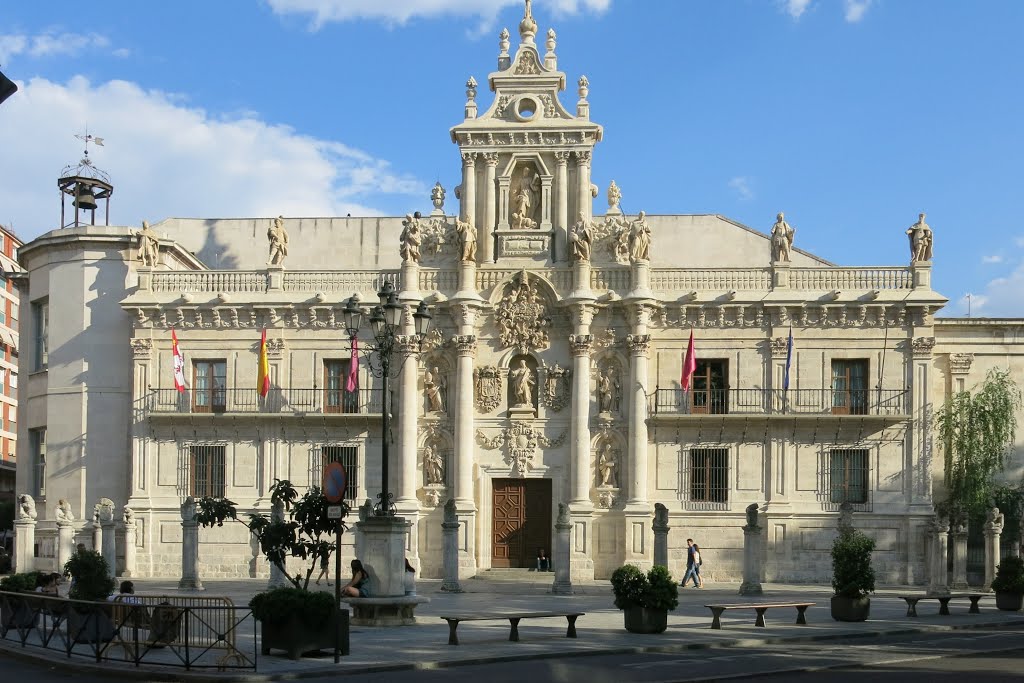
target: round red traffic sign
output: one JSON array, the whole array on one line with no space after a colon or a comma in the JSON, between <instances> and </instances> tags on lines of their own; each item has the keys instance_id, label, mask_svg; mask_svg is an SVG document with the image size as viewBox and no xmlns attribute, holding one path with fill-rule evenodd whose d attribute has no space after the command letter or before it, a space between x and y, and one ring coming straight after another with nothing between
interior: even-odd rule
<instances>
[{"instance_id":1,"label":"round red traffic sign","mask_svg":"<svg viewBox=\"0 0 1024 683\"><path fill-rule=\"evenodd\" d=\"M344 466L339 462L331 462L324 468L322 489L327 502L333 504L337 504L343 501L345 493L347 478L346 472Z\"/></svg>"}]
</instances>

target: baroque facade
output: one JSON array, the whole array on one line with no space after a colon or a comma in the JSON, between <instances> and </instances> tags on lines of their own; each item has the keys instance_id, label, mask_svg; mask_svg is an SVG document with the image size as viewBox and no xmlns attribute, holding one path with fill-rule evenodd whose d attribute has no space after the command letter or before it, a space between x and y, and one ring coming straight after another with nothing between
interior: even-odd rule
<instances>
[{"instance_id":1,"label":"baroque facade","mask_svg":"<svg viewBox=\"0 0 1024 683\"><path fill-rule=\"evenodd\" d=\"M932 235L923 217L907 230L911 258L906 266L840 267L805 252L781 213L768 235L717 215L625 215L620 205L629 181L600 190L591 183L591 166L604 129L590 120L587 77L575 79L576 105L561 102L569 79L559 68L554 30L540 42L528 2L514 53L508 30L501 33L497 70L486 78L494 101L477 105L479 83L467 81L463 121L449 131L463 163L457 213L446 212L447 191L438 184L425 211L398 218L169 219L143 228L80 226L49 232L22 248L23 304L50 321L25 332L49 349L21 389L26 408L19 429L46 433L46 460L18 458L19 491L38 493L37 562L55 557L57 500L67 500L79 540L89 539L95 501L113 502L119 562L135 575L172 577L181 574L181 505L188 496L225 495L244 509L267 510L274 479L318 485L325 462L342 461L351 475L347 497L355 507L380 491L382 437L391 443L390 485L399 514L409 520L408 555L424 577L440 577L443 506L453 498L460 522L459 557L463 576L498 567L533 566L538 548L550 553L558 503L568 505L574 578L605 578L622 563L651 564L653 505L668 506L672 570L685 564L685 537L701 543L711 579L740 579L745 509L760 507L764 581L827 581L839 505L851 503L856 524L877 539L876 570L885 582L918 583L925 579L925 536L942 473L932 436L931 414L949 392L975 383L993 365L1024 369L1024 321L936 320L946 299L931 289ZM372 302L389 282L406 308L389 434L381 435L381 383L360 367L354 391L347 390L351 353L342 310L351 295ZM242 526L229 526L201 531L201 576L262 576L268 570ZM266 328L272 389L262 398L256 388L258 341ZM423 300L434 313L434 330L422 341L413 336L412 310ZM174 389L173 330L184 358L185 392ZM692 332L698 363L683 390L683 359Z\"/></svg>"}]
</instances>

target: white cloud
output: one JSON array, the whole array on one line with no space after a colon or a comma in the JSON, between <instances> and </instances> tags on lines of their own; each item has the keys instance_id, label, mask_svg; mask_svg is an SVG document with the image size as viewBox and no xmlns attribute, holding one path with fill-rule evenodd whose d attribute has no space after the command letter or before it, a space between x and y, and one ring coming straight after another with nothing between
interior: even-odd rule
<instances>
[{"instance_id":1,"label":"white cloud","mask_svg":"<svg viewBox=\"0 0 1024 683\"><path fill-rule=\"evenodd\" d=\"M989 282L981 294L971 294L971 312L973 317L1024 317L1024 259L1021 259L1009 274L994 279ZM967 314L966 295L958 303L956 314Z\"/></svg>"},{"instance_id":2,"label":"white cloud","mask_svg":"<svg viewBox=\"0 0 1024 683\"><path fill-rule=\"evenodd\" d=\"M844 17L846 22L853 23L857 23L862 19L872 3L872 0L844 0Z\"/></svg>"},{"instance_id":3,"label":"white cloud","mask_svg":"<svg viewBox=\"0 0 1024 683\"><path fill-rule=\"evenodd\" d=\"M267 0L274 13L312 15L314 28L328 23L362 19L377 20L401 24L415 18L432 18L442 16L465 16L479 18L483 26L490 26L501 12L507 7L516 6L523 7L523 0ZM557 15L575 14L586 11L603 12L610 7L612 0L542 0L535 5L534 17L543 6L549 8Z\"/></svg>"},{"instance_id":4,"label":"white cloud","mask_svg":"<svg viewBox=\"0 0 1024 683\"><path fill-rule=\"evenodd\" d=\"M57 56L70 56L77 55L89 50L109 51L111 44L108 38L97 33L80 34L65 32L48 31L34 36L19 34L0 35L0 63L4 63L14 57L21 55L33 58L43 58ZM112 51L114 55L124 51L124 48Z\"/></svg>"},{"instance_id":5,"label":"white cloud","mask_svg":"<svg viewBox=\"0 0 1024 683\"><path fill-rule=\"evenodd\" d=\"M728 186L736 192L741 201L748 201L754 198L754 194L751 185L752 178L744 176L738 176L728 180Z\"/></svg>"},{"instance_id":6,"label":"white cloud","mask_svg":"<svg viewBox=\"0 0 1024 683\"><path fill-rule=\"evenodd\" d=\"M65 84L39 79L19 84L22 90L4 104L4 125L0 127L0 146L6 158L18 160L18 164L0 164L0 221L13 223L14 230L25 240L57 226L60 208L53 189L62 166L78 160L82 144L72 137L87 120L90 132L105 139L105 147L91 149L95 164L110 173L115 189L111 202L111 224L138 225L142 219L156 220L174 216L234 217L278 215L301 216L373 215L382 213L371 206L384 202L388 194L428 196L427 185L392 169L387 162L337 141L321 140L300 134L286 126L269 124L250 114L216 118L201 109L184 105L180 97L143 89L125 80L94 84L79 75Z\"/></svg>"},{"instance_id":7,"label":"white cloud","mask_svg":"<svg viewBox=\"0 0 1024 683\"><path fill-rule=\"evenodd\" d=\"M783 8L793 19L798 20L810 6L812 0L783 0Z\"/></svg>"},{"instance_id":8,"label":"white cloud","mask_svg":"<svg viewBox=\"0 0 1024 683\"><path fill-rule=\"evenodd\" d=\"M999 254L994 254L992 255L984 255L981 260L983 264L996 264L1004 262L1004 257Z\"/></svg>"}]
</instances>

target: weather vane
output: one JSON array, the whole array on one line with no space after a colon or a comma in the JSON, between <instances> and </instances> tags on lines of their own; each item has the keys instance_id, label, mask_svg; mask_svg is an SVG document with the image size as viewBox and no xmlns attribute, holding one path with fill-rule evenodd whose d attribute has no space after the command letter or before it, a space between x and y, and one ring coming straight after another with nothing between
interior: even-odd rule
<instances>
[{"instance_id":1,"label":"weather vane","mask_svg":"<svg viewBox=\"0 0 1024 683\"><path fill-rule=\"evenodd\" d=\"M73 136L85 143L84 160L88 164L89 155L88 146L90 142L98 146L104 146L104 138L89 134L87 126L84 134L77 134Z\"/></svg>"}]
</instances>

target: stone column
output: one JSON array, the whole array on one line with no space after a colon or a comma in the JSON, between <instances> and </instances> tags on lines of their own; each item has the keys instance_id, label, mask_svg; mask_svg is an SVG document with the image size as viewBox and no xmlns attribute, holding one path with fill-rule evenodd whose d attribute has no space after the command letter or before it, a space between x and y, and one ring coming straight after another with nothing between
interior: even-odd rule
<instances>
[{"instance_id":1,"label":"stone column","mask_svg":"<svg viewBox=\"0 0 1024 683\"><path fill-rule=\"evenodd\" d=\"M552 224L553 216L551 203L552 195L552 175L540 176L541 182L541 205L540 228L541 232L552 233ZM553 261L557 261L557 253Z\"/></svg>"},{"instance_id":2,"label":"stone column","mask_svg":"<svg viewBox=\"0 0 1024 683\"><path fill-rule=\"evenodd\" d=\"M124 539L124 568L121 575L127 578L137 576L137 551L136 547L137 527L133 512L130 507L126 506L123 509Z\"/></svg>"},{"instance_id":3,"label":"stone column","mask_svg":"<svg viewBox=\"0 0 1024 683\"><path fill-rule=\"evenodd\" d=\"M57 525L56 570L63 573L63 568L66 563L75 552L74 533L75 535L74 522L69 520L57 520Z\"/></svg>"},{"instance_id":4,"label":"stone column","mask_svg":"<svg viewBox=\"0 0 1024 683\"><path fill-rule=\"evenodd\" d=\"M553 555L555 577L552 587L552 593L559 595L573 595L573 590L570 567L571 549L570 532L572 528L569 515L569 510L567 505L560 503L558 516L555 525L555 549Z\"/></svg>"},{"instance_id":5,"label":"stone column","mask_svg":"<svg viewBox=\"0 0 1024 683\"><path fill-rule=\"evenodd\" d=\"M455 436L455 495L460 522L466 525L460 539L459 564L468 577L476 573L475 545L474 541L476 509L474 495L473 462L474 448L473 383L473 363L476 350L476 337L467 331L472 332L473 312L471 307L463 305L461 334L455 337L454 342L457 350Z\"/></svg>"},{"instance_id":6,"label":"stone column","mask_svg":"<svg viewBox=\"0 0 1024 683\"><path fill-rule=\"evenodd\" d=\"M992 508L989 512L983 528L985 548L985 573L984 584L982 588L986 592L991 591L991 584L995 576L996 569L1001 559L1000 553L1001 535L1004 524L1004 515L996 508Z\"/></svg>"},{"instance_id":7,"label":"stone column","mask_svg":"<svg viewBox=\"0 0 1024 683\"><path fill-rule=\"evenodd\" d=\"M555 183L556 187L555 220L555 247L556 261L564 261L569 260L568 245L569 212L568 199L568 183L567 166L570 153L566 151L555 151L556 168Z\"/></svg>"},{"instance_id":8,"label":"stone column","mask_svg":"<svg viewBox=\"0 0 1024 683\"><path fill-rule=\"evenodd\" d=\"M148 436L149 430L145 420L134 420L131 429L131 442L132 464L129 476L130 490L130 501L148 496L149 488L148 480L150 473L147 469L148 462L146 450L149 442ZM153 345L150 338L132 338L131 343L133 354L133 397L135 401L145 402L150 384L150 365Z\"/></svg>"},{"instance_id":9,"label":"stone column","mask_svg":"<svg viewBox=\"0 0 1024 683\"><path fill-rule=\"evenodd\" d=\"M669 568L668 540L668 536L670 528L669 523L669 513L667 507L661 503L655 503L655 509L654 520L652 526L654 534L654 565Z\"/></svg>"},{"instance_id":10,"label":"stone column","mask_svg":"<svg viewBox=\"0 0 1024 683\"><path fill-rule=\"evenodd\" d=\"M627 499L624 510L625 536L623 563L632 563L646 570L650 565L650 548L646 533L651 511L648 501L648 438L647 415L648 356L651 338L647 333L648 311L642 302L629 307L634 320L633 333L626 336L626 344L630 354L630 369L628 385L622 388L628 397L629 405L628 476Z\"/></svg>"},{"instance_id":11,"label":"stone column","mask_svg":"<svg viewBox=\"0 0 1024 683\"><path fill-rule=\"evenodd\" d=\"M269 566L269 574L267 590L289 586L290 584L283 571L274 563L268 562ZM285 513L284 504L280 501L273 504L271 510L271 522L283 522L285 519ZM334 562L329 562L329 571L334 569ZM335 550L340 552L340 548Z\"/></svg>"},{"instance_id":12,"label":"stone column","mask_svg":"<svg viewBox=\"0 0 1024 683\"><path fill-rule=\"evenodd\" d=\"M198 566L199 546L199 524L196 520L196 503L193 497L189 496L181 506L182 526L182 575L179 581L179 590L204 590L203 586L199 576Z\"/></svg>"},{"instance_id":13,"label":"stone column","mask_svg":"<svg viewBox=\"0 0 1024 683\"><path fill-rule=\"evenodd\" d=\"M34 517L23 517L15 520L14 570L19 573L31 572L35 569L34 554L35 529L37 522Z\"/></svg>"},{"instance_id":14,"label":"stone column","mask_svg":"<svg viewBox=\"0 0 1024 683\"><path fill-rule=\"evenodd\" d=\"M591 353L593 342L593 336L589 334L589 323L585 325L578 325L577 329L588 331L570 335L570 347L573 358L572 393L570 398L572 421L570 425L571 441L571 485L572 495L571 506L574 510L593 509L590 492L593 475L591 445L591 434L589 425L590 409L590 395ZM581 306L574 313L588 317L592 316L585 306Z\"/></svg>"},{"instance_id":15,"label":"stone column","mask_svg":"<svg viewBox=\"0 0 1024 683\"><path fill-rule=\"evenodd\" d=\"M103 542L103 535L102 528L99 517L99 509L97 505L94 509L92 524L92 551L102 554Z\"/></svg>"},{"instance_id":16,"label":"stone column","mask_svg":"<svg viewBox=\"0 0 1024 683\"><path fill-rule=\"evenodd\" d=\"M577 199L577 212L584 212L584 219L589 221L592 217L592 212L590 170L591 157L592 153L589 151L576 151L578 188Z\"/></svg>"},{"instance_id":17,"label":"stone column","mask_svg":"<svg viewBox=\"0 0 1024 683\"><path fill-rule=\"evenodd\" d=\"M917 337L911 342L912 357L909 410L912 418L907 439L911 457L910 471L915 473L910 488L911 504L920 510L926 506L929 511L932 509L931 460L933 452L932 441L932 433L931 374L933 365L932 350L935 344L935 337ZM886 388L884 377L882 388Z\"/></svg>"},{"instance_id":18,"label":"stone column","mask_svg":"<svg viewBox=\"0 0 1024 683\"><path fill-rule=\"evenodd\" d=\"M929 582L928 593L935 595L944 595L949 593L948 584L948 535L950 528L949 520L944 517L936 516L932 520L929 526L931 534L929 565Z\"/></svg>"},{"instance_id":19,"label":"stone column","mask_svg":"<svg viewBox=\"0 0 1024 683\"><path fill-rule=\"evenodd\" d=\"M757 517L758 504L754 503L747 507L747 524L743 526L744 538L743 571L743 581L739 590L739 595L763 595L763 589L760 581L761 569L761 556L760 551L761 529Z\"/></svg>"},{"instance_id":20,"label":"stone column","mask_svg":"<svg viewBox=\"0 0 1024 683\"><path fill-rule=\"evenodd\" d=\"M455 499L449 499L444 508L444 519L442 523L443 537L443 582L440 590L446 592L463 592L459 578L459 544L458 537L460 526Z\"/></svg>"},{"instance_id":21,"label":"stone column","mask_svg":"<svg viewBox=\"0 0 1024 683\"><path fill-rule=\"evenodd\" d=\"M419 360L418 343L413 335L403 335L398 337L397 342L401 367L398 415L397 416L399 440L398 452L400 465L400 480L396 505L402 515L407 511L418 511L418 503L416 492L418 480L417 473L417 425L419 413L419 399L421 395L418 389Z\"/></svg>"},{"instance_id":22,"label":"stone column","mask_svg":"<svg viewBox=\"0 0 1024 683\"><path fill-rule=\"evenodd\" d=\"M497 191L496 180L496 168L498 161L498 153L491 152L483 154L486 163L485 174L485 195L484 220L478 231L478 240L480 263L492 263L494 259L494 233L496 226Z\"/></svg>"},{"instance_id":23,"label":"stone column","mask_svg":"<svg viewBox=\"0 0 1024 683\"><path fill-rule=\"evenodd\" d=\"M953 526L953 530L951 534L954 545L953 550L953 575L950 587L953 590L967 590L969 587L967 580L967 573L966 569L967 561L967 545L968 533L966 521L962 520L958 520Z\"/></svg>"},{"instance_id":24,"label":"stone column","mask_svg":"<svg viewBox=\"0 0 1024 683\"><path fill-rule=\"evenodd\" d=\"M462 194L461 199L462 219L476 226L476 164L475 162L477 154L474 152L462 152L463 163Z\"/></svg>"},{"instance_id":25,"label":"stone column","mask_svg":"<svg viewBox=\"0 0 1024 683\"><path fill-rule=\"evenodd\" d=\"M105 498L99 502L99 519L102 529L102 542L101 544L103 557L108 564L109 574L112 578L116 576L117 563L116 552L116 539L115 524L113 516L113 502Z\"/></svg>"},{"instance_id":26,"label":"stone column","mask_svg":"<svg viewBox=\"0 0 1024 683\"><path fill-rule=\"evenodd\" d=\"M496 181L497 189L497 230L506 230L510 228L510 213L509 209L511 177L498 177Z\"/></svg>"}]
</instances>

